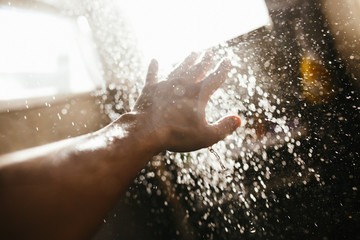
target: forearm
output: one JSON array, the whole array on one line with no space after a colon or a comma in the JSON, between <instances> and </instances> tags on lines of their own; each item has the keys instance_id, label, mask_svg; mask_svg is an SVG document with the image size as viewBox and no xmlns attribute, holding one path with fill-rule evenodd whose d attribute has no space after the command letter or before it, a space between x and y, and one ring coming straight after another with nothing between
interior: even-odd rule
<instances>
[{"instance_id":1,"label":"forearm","mask_svg":"<svg viewBox=\"0 0 360 240\"><path fill-rule=\"evenodd\" d=\"M160 151L161 147L154 138L155 133L146 128L139 128L136 117L128 114L122 116L117 122L95 133L59 142L34 149L23 151L0 158L0 226L3 234L20 234L28 239L32 237L38 239L77 239L82 238L98 225L99 221L113 205L117 198L125 189L138 172L154 154ZM17 232L17 228L23 230Z\"/></svg>"},{"instance_id":2,"label":"forearm","mask_svg":"<svg viewBox=\"0 0 360 240\"><path fill-rule=\"evenodd\" d=\"M135 105L132 113L122 115L119 119L103 129L95 133L4 156L0 158L0 239L83 239L89 237L109 209L139 171L151 157L163 150L178 151L191 151L212 145L234 131L241 123L240 118L236 116L225 117L210 125L205 118L205 107L211 95L225 80L230 68L230 62L224 59L211 74L206 75L212 63L211 53L207 53L201 62L195 64L198 54L192 54L170 74L167 81L157 81L158 64L154 59L150 65L144 88Z\"/></svg>"}]
</instances>

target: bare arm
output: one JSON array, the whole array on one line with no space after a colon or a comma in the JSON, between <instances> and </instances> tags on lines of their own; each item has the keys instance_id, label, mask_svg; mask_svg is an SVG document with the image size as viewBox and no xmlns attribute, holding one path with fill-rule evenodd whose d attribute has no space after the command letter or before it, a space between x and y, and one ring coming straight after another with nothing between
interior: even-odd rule
<instances>
[{"instance_id":1,"label":"bare arm","mask_svg":"<svg viewBox=\"0 0 360 240\"><path fill-rule=\"evenodd\" d=\"M228 61L223 61L216 70L205 78L212 61L211 54L206 54L201 63L195 64L197 54L191 54L183 63L170 74L167 81L157 82L157 63L154 59L150 64L145 86L131 113L124 114L117 120L106 127L94 133L7 155L0 157L0 239L84 239L91 235L119 196L152 156L164 150L177 151L191 151L212 145L234 131L240 124L240 119L236 116L226 117L214 124L208 124L205 119L205 107L211 95L225 81L230 65Z\"/></svg>"}]
</instances>

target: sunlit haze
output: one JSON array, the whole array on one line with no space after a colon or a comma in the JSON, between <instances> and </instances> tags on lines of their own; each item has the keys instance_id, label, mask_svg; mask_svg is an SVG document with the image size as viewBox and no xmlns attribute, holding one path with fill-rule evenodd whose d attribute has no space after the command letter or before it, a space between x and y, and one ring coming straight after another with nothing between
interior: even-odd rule
<instances>
[{"instance_id":1,"label":"sunlit haze","mask_svg":"<svg viewBox=\"0 0 360 240\"><path fill-rule=\"evenodd\" d=\"M199 51L218 44L241 35L262 26L269 24L269 18L267 9L264 0L258 0L247 1L241 0L209 1L203 0L193 1L189 0L181 1L172 1L160 0L148 1L144 0L142 1L120 0L119 7L128 18L138 38L139 46L143 53L147 62L153 57L159 60L161 66L166 67L179 61L191 51Z\"/></svg>"}]
</instances>

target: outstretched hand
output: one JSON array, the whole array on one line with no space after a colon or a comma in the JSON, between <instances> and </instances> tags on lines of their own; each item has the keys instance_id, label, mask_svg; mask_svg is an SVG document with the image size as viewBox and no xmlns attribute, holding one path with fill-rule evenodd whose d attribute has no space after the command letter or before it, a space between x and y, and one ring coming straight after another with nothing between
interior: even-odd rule
<instances>
[{"instance_id":1,"label":"outstretched hand","mask_svg":"<svg viewBox=\"0 0 360 240\"><path fill-rule=\"evenodd\" d=\"M236 116L226 117L213 124L207 123L205 116L205 107L212 94L225 80L231 64L228 60L222 61L214 72L207 74L212 64L212 54L208 52L200 62L196 63L198 55L192 54L168 76L167 81L158 82L158 64L154 59L150 65L144 88L134 107L132 112L123 114L115 121L97 132L6 155L0 157L0 239L87 239L107 212L115 203L119 195L125 191L131 181L150 158L162 150L181 151L190 151L209 146L222 139L240 126L240 118Z\"/></svg>"},{"instance_id":2,"label":"outstretched hand","mask_svg":"<svg viewBox=\"0 0 360 240\"><path fill-rule=\"evenodd\" d=\"M195 63L198 58L198 54L194 53L190 55L174 70L169 75L166 81L158 82L158 64L156 60L152 60L149 66L146 82L141 94L133 108L133 112L138 115L141 123L141 127L145 127L150 131L154 132L157 139L161 145L162 150L178 151L179 152L196 150L202 148L207 147L223 139L241 125L241 119L237 116L231 116L225 117L213 124L209 124L206 120L205 115L205 108L211 96L221 85L226 80L227 74L230 69L231 65L228 59L223 60L214 71L207 75L213 62L212 53L208 51L199 63Z\"/></svg>"},{"instance_id":3,"label":"outstretched hand","mask_svg":"<svg viewBox=\"0 0 360 240\"><path fill-rule=\"evenodd\" d=\"M180 151L190 151L209 146L222 139L240 126L240 118L236 116L226 117L213 124L206 123L205 108L211 95L225 80L231 64L228 60L222 61L214 72L207 74L212 64L212 53L207 53L201 61L196 64L198 54L192 54L168 76L167 81L158 82L158 64L154 59L150 64L145 86L132 111L122 115L115 121L97 132L14 153L0 157L0 239L87 239L116 201L117 197L127 189L129 183L151 157L163 150Z\"/></svg>"}]
</instances>

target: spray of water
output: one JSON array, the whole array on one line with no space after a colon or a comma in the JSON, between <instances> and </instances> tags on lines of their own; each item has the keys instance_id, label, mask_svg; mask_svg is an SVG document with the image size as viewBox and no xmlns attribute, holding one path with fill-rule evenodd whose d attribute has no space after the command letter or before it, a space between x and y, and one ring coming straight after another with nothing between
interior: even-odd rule
<instances>
[{"instance_id":1,"label":"spray of water","mask_svg":"<svg viewBox=\"0 0 360 240\"><path fill-rule=\"evenodd\" d=\"M320 177L313 168L308 168L298 151L301 146L301 138L306 133L301 114L287 114L284 108L284 97L269 76L259 74L260 68L271 70L274 66L271 58L259 67L259 61L256 57L256 53L246 50L251 43L243 43L234 47L223 45L216 49L215 59L219 61L225 57L231 59L233 67L224 85L212 97L206 109L207 120L212 123L224 115L237 114L242 118L243 126L230 136L210 148L188 153L169 153L154 158L136 180L136 184L145 184L147 194L163 195L167 199L164 203L164 207L171 207L185 211L184 218L196 223L196 231L204 234L209 239L219 236L249 235L257 233L267 235L262 223L268 220L267 210L273 206L278 200L274 191L280 188L285 188L294 184L306 184L311 177L315 177L320 182ZM140 89L134 90L128 88L127 102L134 102ZM154 185L150 183L153 178L159 179L158 187L154 190ZM282 175L277 172L289 168L291 175ZM111 106L124 105L118 98ZM121 86L113 86L116 92L124 92ZM111 112L114 108L106 108L109 115L117 116ZM287 158L280 157L280 152L287 152ZM188 223L182 230L189 231ZM132 87L142 87L138 84ZM287 198L292 197L288 193ZM177 207L182 204L182 208Z\"/></svg>"},{"instance_id":2,"label":"spray of water","mask_svg":"<svg viewBox=\"0 0 360 240\"><path fill-rule=\"evenodd\" d=\"M320 176L315 169L308 167L301 150L303 137L306 133L306 127L301 113L292 111L292 102L283 90L283 82L289 81L281 73L288 70L287 65L277 62L278 49L268 53L261 52L258 46L265 45L269 46L273 44L274 37L270 31L262 30L259 34L265 38L254 38L250 35L244 40L229 42L213 49L215 62L225 57L230 59L233 66L224 85L214 93L206 109L207 121L213 122L225 115L236 114L241 117L243 125L230 136L210 148L188 153L168 153L154 157L145 169L141 171L134 183L150 195L165 198L162 206L151 208L151 212L161 212L170 207L178 220L176 234L192 240L196 236L202 236L207 239L221 238L225 240L229 236L266 236L270 229L264 229L264 223L275 216L269 216L269 209L275 206L280 200L275 191L300 184L305 186L309 180L314 178L320 183ZM104 75L109 82L108 87L98 92L102 97L102 110L113 120L123 113L130 110L141 90L146 67L136 49L136 42L126 30L126 23L119 21L119 16L109 21L102 13L98 15L91 15L92 22L100 31L96 34L102 45L98 45L105 63ZM139 193L133 188L126 193L126 198L142 205ZM118 22L122 29L114 33L112 21ZM288 92L296 92L292 85L288 84ZM284 189L286 200L293 196ZM105 12L109 5L105 4L101 7ZM311 147L307 155L312 154ZM159 75L166 76L166 72Z\"/></svg>"}]
</instances>

